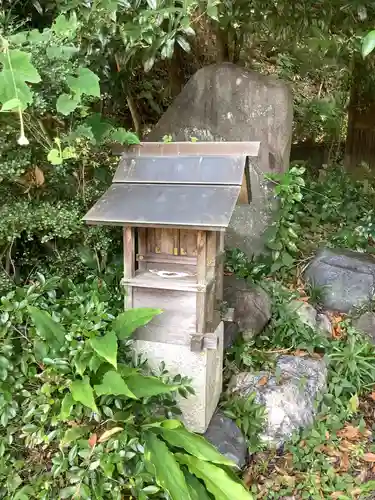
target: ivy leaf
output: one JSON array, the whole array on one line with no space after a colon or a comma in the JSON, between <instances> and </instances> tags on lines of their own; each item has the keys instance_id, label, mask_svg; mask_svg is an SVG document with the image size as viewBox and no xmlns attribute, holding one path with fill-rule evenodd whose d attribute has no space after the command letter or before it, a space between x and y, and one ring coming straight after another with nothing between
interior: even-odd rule
<instances>
[{"instance_id":1,"label":"ivy leaf","mask_svg":"<svg viewBox=\"0 0 375 500\"><path fill-rule=\"evenodd\" d=\"M90 377L86 376L82 379L73 381L70 387L71 393L74 400L90 408L95 412L98 413L98 409L95 403L93 389L90 384L89 378Z\"/></svg>"},{"instance_id":2,"label":"ivy leaf","mask_svg":"<svg viewBox=\"0 0 375 500\"><path fill-rule=\"evenodd\" d=\"M375 30L371 30L363 39L362 44L362 54L363 58L365 58L374 50L375 46Z\"/></svg>"},{"instance_id":3,"label":"ivy leaf","mask_svg":"<svg viewBox=\"0 0 375 500\"><path fill-rule=\"evenodd\" d=\"M64 435L60 443L60 445L64 447L65 446L75 441L89 432L90 428L89 426L76 426L78 427L73 427L67 430Z\"/></svg>"},{"instance_id":4,"label":"ivy leaf","mask_svg":"<svg viewBox=\"0 0 375 500\"><path fill-rule=\"evenodd\" d=\"M9 50L8 54L4 53L0 54L0 62L3 66L3 71L13 71L13 74L16 80L22 80L25 82L34 83L38 83L42 80L37 70L31 62L31 54L22 51L17 49Z\"/></svg>"},{"instance_id":5,"label":"ivy leaf","mask_svg":"<svg viewBox=\"0 0 375 500\"><path fill-rule=\"evenodd\" d=\"M140 141L137 135L131 132L126 131L124 128L119 128L115 130L114 130L110 137L112 140L121 144L126 144L131 145L140 144Z\"/></svg>"},{"instance_id":6,"label":"ivy leaf","mask_svg":"<svg viewBox=\"0 0 375 500\"><path fill-rule=\"evenodd\" d=\"M95 385L95 391L98 396L105 395L114 395L118 396L122 395L133 399L137 399L137 397L129 388L127 384L121 376L120 374L115 371L111 370L104 375L101 385Z\"/></svg>"},{"instance_id":7,"label":"ivy leaf","mask_svg":"<svg viewBox=\"0 0 375 500\"><path fill-rule=\"evenodd\" d=\"M151 308L137 308L135 309L130 309L124 312L119 314L112 324L112 328L116 333L120 341L132 336L130 335L138 328L147 324L157 315L161 314L163 310Z\"/></svg>"},{"instance_id":8,"label":"ivy leaf","mask_svg":"<svg viewBox=\"0 0 375 500\"><path fill-rule=\"evenodd\" d=\"M140 398L155 396L156 395L163 394L175 391L181 386L177 385L170 385L166 384L159 379L155 377L144 376L139 373L132 375L125 380L129 388L135 395L135 397Z\"/></svg>"},{"instance_id":9,"label":"ivy leaf","mask_svg":"<svg viewBox=\"0 0 375 500\"><path fill-rule=\"evenodd\" d=\"M79 51L78 50L77 48L73 46L67 46L54 45L47 47L46 52L48 57L53 60L53 59L68 60L75 54Z\"/></svg>"},{"instance_id":10,"label":"ivy leaf","mask_svg":"<svg viewBox=\"0 0 375 500\"><path fill-rule=\"evenodd\" d=\"M67 393L64 397L61 404L61 408L59 418L62 420L66 420L70 417L74 404L74 400L71 394L72 393Z\"/></svg>"},{"instance_id":11,"label":"ivy leaf","mask_svg":"<svg viewBox=\"0 0 375 500\"><path fill-rule=\"evenodd\" d=\"M63 160L59 150L55 148L54 148L50 150L47 156L48 161L53 165L61 165L63 162Z\"/></svg>"},{"instance_id":12,"label":"ivy leaf","mask_svg":"<svg viewBox=\"0 0 375 500\"><path fill-rule=\"evenodd\" d=\"M155 478L157 483L166 490L171 500L192 500L183 474L172 452L170 451L165 443L157 438L153 433L147 432L145 435L145 450L144 455L146 460L153 468L155 472Z\"/></svg>"},{"instance_id":13,"label":"ivy leaf","mask_svg":"<svg viewBox=\"0 0 375 500\"><path fill-rule=\"evenodd\" d=\"M53 320L47 311L43 311L33 306L29 306L28 310L36 328L44 340L51 344L54 348L59 349L62 347L65 341L65 331L62 325Z\"/></svg>"},{"instance_id":14,"label":"ivy leaf","mask_svg":"<svg viewBox=\"0 0 375 500\"><path fill-rule=\"evenodd\" d=\"M182 464L186 465L191 473L204 481L207 489L216 499L225 500L231 500L235 498L237 500L251 500L253 497L240 482L235 482L224 469L213 464L202 460L194 456L179 453L175 453L176 459Z\"/></svg>"},{"instance_id":15,"label":"ivy leaf","mask_svg":"<svg viewBox=\"0 0 375 500\"><path fill-rule=\"evenodd\" d=\"M67 77L67 82L71 90L77 95L85 94L96 97L100 97L99 77L89 69L81 67L78 70L78 77Z\"/></svg>"},{"instance_id":16,"label":"ivy leaf","mask_svg":"<svg viewBox=\"0 0 375 500\"><path fill-rule=\"evenodd\" d=\"M78 96L72 96L68 94L64 93L66 94L61 94L58 98L56 104L56 109L57 111L65 116L69 115L71 113L77 108L80 103L80 97Z\"/></svg>"},{"instance_id":17,"label":"ivy leaf","mask_svg":"<svg viewBox=\"0 0 375 500\"><path fill-rule=\"evenodd\" d=\"M164 440L165 440L174 447L183 448L185 451L201 460L219 464L227 465L232 467L236 464L231 460L226 458L212 445L203 437L188 431L185 428L169 429L160 427L155 428L155 432L160 433Z\"/></svg>"},{"instance_id":18,"label":"ivy leaf","mask_svg":"<svg viewBox=\"0 0 375 500\"><path fill-rule=\"evenodd\" d=\"M22 110L26 109L28 105L32 102L33 98L33 94L29 87L24 80L15 77L13 81L12 73L8 70L3 70L0 74L0 102L4 103L15 98L19 99L21 103L21 108ZM14 84L16 85L17 92L15 91Z\"/></svg>"},{"instance_id":19,"label":"ivy leaf","mask_svg":"<svg viewBox=\"0 0 375 500\"><path fill-rule=\"evenodd\" d=\"M18 98L14 98L5 102L2 106L0 112L14 111L18 109L21 105L21 103L19 99Z\"/></svg>"},{"instance_id":20,"label":"ivy leaf","mask_svg":"<svg viewBox=\"0 0 375 500\"><path fill-rule=\"evenodd\" d=\"M111 331L104 336L99 336L91 339L90 342L91 346L97 354L103 358L107 361L117 369L117 357L118 341L115 332Z\"/></svg>"}]
</instances>

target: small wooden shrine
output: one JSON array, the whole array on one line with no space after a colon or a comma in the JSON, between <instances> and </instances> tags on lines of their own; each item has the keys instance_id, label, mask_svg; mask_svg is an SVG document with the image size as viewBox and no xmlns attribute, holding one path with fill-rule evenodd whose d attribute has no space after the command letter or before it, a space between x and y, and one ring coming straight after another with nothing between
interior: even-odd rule
<instances>
[{"instance_id":1,"label":"small wooden shrine","mask_svg":"<svg viewBox=\"0 0 375 500\"><path fill-rule=\"evenodd\" d=\"M133 147L123 154L113 180L113 184L97 203L91 208L84 218L88 224L123 225L125 308L153 307L162 309L163 313L146 326L137 330L135 348L144 354L155 368L163 360L170 372L191 377L196 395L181 403L185 423L193 430L204 433L217 405L222 383L223 327L220 312L223 294L224 236L237 201L249 203L251 199L249 167L251 159L258 157L260 143L255 142L217 142L185 143L146 143Z\"/></svg>"}]
</instances>

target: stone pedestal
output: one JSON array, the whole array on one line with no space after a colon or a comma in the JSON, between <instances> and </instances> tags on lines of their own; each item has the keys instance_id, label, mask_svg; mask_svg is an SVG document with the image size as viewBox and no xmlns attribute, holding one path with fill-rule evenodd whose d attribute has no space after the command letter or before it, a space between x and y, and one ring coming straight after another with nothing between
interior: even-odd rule
<instances>
[{"instance_id":1,"label":"stone pedestal","mask_svg":"<svg viewBox=\"0 0 375 500\"><path fill-rule=\"evenodd\" d=\"M218 338L218 349L205 349L200 352L192 352L189 345L182 345L144 340L135 340L135 349L138 353L142 353L148 360L148 365L157 370L161 362L164 362L167 370L173 375L187 376L192 379L191 384L195 391L195 395L190 395L187 399L179 397L179 405L182 412L184 423L189 430L199 433L205 432L217 406L222 388L223 342L223 322L221 322L215 332Z\"/></svg>"}]
</instances>

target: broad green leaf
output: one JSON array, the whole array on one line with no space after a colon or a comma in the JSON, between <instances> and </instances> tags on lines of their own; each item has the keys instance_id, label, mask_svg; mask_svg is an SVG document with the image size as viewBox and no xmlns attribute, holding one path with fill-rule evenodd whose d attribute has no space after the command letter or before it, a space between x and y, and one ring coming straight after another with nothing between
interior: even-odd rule
<instances>
[{"instance_id":1,"label":"broad green leaf","mask_svg":"<svg viewBox=\"0 0 375 500\"><path fill-rule=\"evenodd\" d=\"M50 59L56 59L69 60L72 56L78 52L78 48L71 46L67 46L54 45L47 47L46 51L47 55Z\"/></svg>"},{"instance_id":2,"label":"broad green leaf","mask_svg":"<svg viewBox=\"0 0 375 500\"><path fill-rule=\"evenodd\" d=\"M18 98L14 98L7 101L2 105L0 112L5 112L13 110L17 110L21 105L21 103L19 99Z\"/></svg>"},{"instance_id":3,"label":"broad green leaf","mask_svg":"<svg viewBox=\"0 0 375 500\"><path fill-rule=\"evenodd\" d=\"M89 377L85 376L80 380L76 380L71 384L70 388L72 396L75 401L80 403L90 408L95 412L98 413L98 409L95 403L93 388L91 387Z\"/></svg>"},{"instance_id":4,"label":"broad green leaf","mask_svg":"<svg viewBox=\"0 0 375 500\"><path fill-rule=\"evenodd\" d=\"M162 310L158 309L148 308L141 308L137 309L129 309L124 312L119 314L112 324L112 327L121 341L131 336L132 333L138 328L147 324L157 315L161 314Z\"/></svg>"},{"instance_id":5,"label":"broad green leaf","mask_svg":"<svg viewBox=\"0 0 375 500\"><path fill-rule=\"evenodd\" d=\"M172 500L192 500L183 474L179 466L174 457L173 453L169 451L167 445L156 437L153 433L147 432L145 435L145 458L153 467L155 471L155 479L158 484L167 491L171 499Z\"/></svg>"},{"instance_id":6,"label":"broad green leaf","mask_svg":"<svg viewBox=\"0 0 375 500\"><path fill-rule=\"evenodd\" d=\"M9 54L5 53L0 54L0 61L3 65L3 71L13 71L13 74L16 80L21 80L25 82L34 83L38 83L42 80L37 70L31 62L31 54L22 51L17 49L9 50Z\"/></svg>"},{"instance_id":7,"label":"broad green leaf","mask_svg":"<svg viewBox=\"0 0 375 500\"><path fill-rule=\"evenodd\" d=\"M28 310L37 330L40 334L42 338L55 348L60 349L65 342L65 331L62 325L53 320L47 311L43 311L33 306L29 306Z\"/></svg>"},{"instance_id":8,"label":"broad green leaf","mask_svg":"<svg viewBox=\"0 0 375 500\"><path fill-rule=\"evenodd\" d=\"M126 382L130 390L134 393L137 398L151 397L152 396L172 392L176 390L181 386L177 385L170 385L166 384L156 377L146 376L137 373L128 377L126 380Z\"/></svg>"},{"instance_id":9,"label":"broad green leaf","mask_svg":"<svg viewBox=\"0 0 375 500\"><path fill-rule=\"evenodd\" d=\"M185 478L192 500L211 500L211 499L204 485L194 476L188 471L184 471Z\"/></svg>"},{"instance_id":10,"label":"broad green leaf","mask_svg":"<svg viewBox=\"0 0 375 500\"><path fill-rule=\"evenodd\" d=\"M67 82L71 90L77 95L85 94L96 97L100 97L99 77L89 69L81 67L78 70L78 77L67 76Z\"/></svg>"},{"instance_id":11,"label":"broad green leaf","mask_svg":"<svg viewBox=\"0 0 375 500\"><path fill-rule=\"evenodd\" d=\"M64 488L59 491L59 498L62 499L68 499L77 498L77 493L78 489L77 485L72 485L74 486L69 486Z\"/></svg>"},{"instance_id":12,"label":"broad green leaf","mask_svg":"<svg viewBox=\"0 0 375 500\"><path fill-rule=\"evenodd\" d=\"M77 440L86 434L87 434L91 427L87 426L76 426L78 427L73 427L67 430L64 435L63 438L60 443L61 446L65 446Z\"/></svg>"},{"instance_id":13,"label":"broad green leaf","mask_svg":"<svg viewBox=\"0 0 375 500\"><path fill-rule=\"evenodd\" d=\"M371 30L363 39L362 42L362 55L364 58L366 57L374 50L375 46L375 30Z\"/></svg>"},{"instance_id":14,"label":"broad green leaf","mask_svg":"<svg viewBox=\"0 0 375 500\"><path fill-rule=\"evenodd\" d=\"M53 165L58 165L62 164L63 160L59 150L55 148L54 148L50 150L47 156L48 161Z\"/></svg>"},{"instance_id":15,"label":"broad green leaf","mask_svg":"<svg viewBox=\"0 0 375 500\"><path fill-rule=\"evenodd\" d=\"M106 372L100 385L95 385L95 391L98 396L105 395L122 395L133 399L137 399L137 397L129 388L127 384L121 376L120 374L115 371L111 370L111 371Z\"/></svg>"},{"instance_id":16,"label":"broad green leaf","mask_svg":"<svg viewBox=\"0 0 375 500\"><path fill-rule=\"evenodd\" d=\"M70 417L74 404L74 400L71 394L72 393L67 393L64 397L61 404L61 408L59 418L62 420L66 420Z\"/></svg>"},{"instance_id":17,"label":"broad green leaf","mask_svg":"<svg viewBox=\"0 0 375 500\"><path fill-rule=\"evenodd\" d=\"M111 331L104 336L92 338L90 341L91 346L97 354L103 358L116 368L117 368L117 355L118 341L115 332Z\"/></svg>"},{"instance_id":18,"label":"broad green leaf","mask_svg":"<svg viewBox=\"0 0 375 500\"><path fill-rule=\"evenodd\" d=\"M9 70L4 70L0 74L0 102L4 103L12 99L17 98L21 103L21 109L24 110L31 103L33 99L33 95L31 90L25 81L15 76L14 81L12 74ZM17 86L15 91L14 83Z\"/></svg>"},{"instance_id":19,"label":"broad green leaf","mask_svg":"<svg viewBox=\"0 0 375 500\"><path fill-rule=\"evenodd\" d=\"M74 97L68 94L61 94L58 98L56 104L56 110L60 113L66 116L73 112L77 107L80 103L80 97L78 96L74 96Z\"/></svg>"},{"instance_id":20,"label":"broad green leaf","mask_svg":"<svg viewBox=\"0 0 375 500\"><path fill-rule=\"evenodd\" d=\"M201 460L197 457L185 454L177 453L174 455L180 463L186 465L191 473L204 481L207 489L216 499L225 500L250 500L254 497L248 492L242 484L233 480L222 468L214 464Z\"/></svg>"},{"instance_id":21,"label":"broad green leaf","mask_svg":"<svg viewBox=\"0 0 375 500\"><path fill-rule=\"evenodd\" d=\"M67 38L72 38L75 33L78 27L77 18L74 10L69 17L62 14L59 15L55 20L52 27L52 31L57 34Z\"/></svg>"},{"instance_id":22,"label":"broad green leaf","mask_svg":"<svg viewBox=\"0 0 375 500\"><path fill-rule=\"evenodd\" d=\"M289 267L293 265L295 261L295 260L288 252L284 251L281 255L281 259L284 266Z\"/></svg>"},{"instance_id":23,"label":"broad green leaf","mask_svg":"<svg viewBox=\"0 0 375 500\"><path fill-rule=\"evenodd\" d=\"M226 458L212 445L202 436L193 433L183 428L172 429L168 429L161 427L159 427L154 430L159 434L170 444L175 447L182 448L190 454L202 460L218 464L228 465L233 467L236 464L231 460Z\"/></svg>"},{"instance_id":24,"label":"broad green leaf","mask_svg":"<svg viewBox=\"0 0 375 500\"><path fill-rule=\"evenodd\" d=\"M141 143L137 135L131 132L127 131L123 128L116 128L118 129L114 130L110 137L112 140L121 144L126 144L131 145L137 144Z\"/></svg>"}]
</instances>

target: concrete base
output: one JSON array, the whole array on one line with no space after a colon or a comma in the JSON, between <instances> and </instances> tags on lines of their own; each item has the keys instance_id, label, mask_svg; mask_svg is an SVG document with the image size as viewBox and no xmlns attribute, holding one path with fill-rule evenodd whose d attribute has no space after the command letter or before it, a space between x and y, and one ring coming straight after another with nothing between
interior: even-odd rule
<instances>
[{"instance_id":1,"label":"concrete base","mask_svg":"<svg viewBox=\"0 0 375 500\"><path fill-rule=\"evenodd\" d=\"M206 349L201 352L192 352L189 345L180 345L142 340L135 340L135 350L146 357L150 366L155 369L159 367L161 362L165 361L166 369L173 375L187 376L192 379L191 384L195 391L195 395L191 395L186 399L179 396L179 406L182 412L184 423L189 430L199 433L205 432L217 406L222 388L223 346L223 322L221 322L215 332L219 340L217 349L213 350Z\"/></svg>"}]
</instances>

